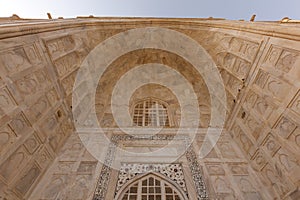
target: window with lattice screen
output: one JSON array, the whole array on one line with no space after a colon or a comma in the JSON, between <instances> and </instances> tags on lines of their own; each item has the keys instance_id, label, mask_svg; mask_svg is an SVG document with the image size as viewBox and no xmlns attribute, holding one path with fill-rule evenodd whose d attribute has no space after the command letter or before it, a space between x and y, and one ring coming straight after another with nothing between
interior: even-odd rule
<instances>
[{"instance_id":1,"label":"window with lattice screen","mask_svg":"<svg viewBox=\"0 0 300 200\"><path fill-rule=\"evenodd\" d=\"M183 200L178 190L173 186L167 182L160 178L155 176L150 175L150 176L145 177L133 183L128 187L127 188L121 197L120 200Z\"/></svg>"},{"instance_id":2,"label":"window with lattice screen","mask_svg":"<svg viewBox=\"0 0 300 200\"><path fill-rule=\"evenodd\" d=\"M146 99L142 101L141 101L136 104L135 105L133 111L133 125L135 126L148 127L170 127L168 113L167 104L155 99Z\"/></svg>"}]
</instances>

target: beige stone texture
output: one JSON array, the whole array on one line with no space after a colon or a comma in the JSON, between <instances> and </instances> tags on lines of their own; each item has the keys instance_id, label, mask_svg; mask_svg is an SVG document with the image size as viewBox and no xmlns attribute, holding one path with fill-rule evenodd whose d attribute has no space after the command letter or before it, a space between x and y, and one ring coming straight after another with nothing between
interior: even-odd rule
<instances>
[{"instance_id":1,"label":"beige stone texture","mask_svg":"<svg viewBox=\"0 0 300 200\"><path fill-rule=\"evenodd\" d=\"M252 22L212 19L111 18L96 18L81 17L74 19L30 20L0 19L0 199L15 200L27 199L34 200L56 200L60 199L79 200L92 199L99 184L98 179L105 167L85 146L75 129L74 120L82 120L88 123L88 116L83 116L84 112L94 107L99 124L104 128L105 135L110 138L117 134L125 134L115 121L111 106L113 90L121 77L136 67L153 63L165 65L181 74L190 84L195 94L200 115L192 148L196 152L209 199L278 199L293 200L300 199L300 21L268 22ZM183 55L157 48L140 48L122 54L123 48L142 44L143 40L127 41L117 44L113 51L104 41L126 31L149 27L168 29L190 38L198 44L207 54L202 53L200 58L191 61L186 58L200 52L186 52L187 44L162 35L158 38L149 36L148 41L164 40L173 43L182 47L178 52L185 51ZM85 80L73 91L74 82L81 65L95 47L104 42L108 55L123 54L112 60L96 84L95 106L87 107L73 104L75 102L84 102L90 91ZM179 99L169 88L155 83L150 83L137 89L132 95L128 103L132 115L132 106L137 102L147 98L159 99L169 105L168 113L171 126L163 128L157 135L176 135L182 114ZM182 164L185 182L190 200L199 198L187 156L183 155L176 159L180 147L179 143L164 149L159 156L124 156L121 152L117 152L114 158L130 163L164 163L174 155L175 161ZM210 119L220 112L222 106L226 106L226 117L224 128L218 142L204 159L198 155L209 127L219 129ZM164 146L166 141L126 141L121 140L118 145L129 151L140 152L151 152ZM214 81L211 75L213 71L211 63L216 65L224 86L227 99L220 99L216 96L212 96L207 80ZM110 200L114 198L119 172L112 168L105 190L104 198ZM93 147L100 158L105 158L109 149L104 140ZM169 83L183 91L189 91L167 74L163 74ZM193 62L201 58L204 72L199 74ZM147 130L129 126L124 128L135 130L139 134L148 134ZM192 98L191 94L183 92L180 96L184 98ZM98 55L103 63L112 58ZM189 134L189 127L184 128L182 135ZM223 85L213 84L217 92ZM212 110L212 104L220 106L216 110ZM100 63L88 63L93 66Z\"/></svg>"}]
</instances>

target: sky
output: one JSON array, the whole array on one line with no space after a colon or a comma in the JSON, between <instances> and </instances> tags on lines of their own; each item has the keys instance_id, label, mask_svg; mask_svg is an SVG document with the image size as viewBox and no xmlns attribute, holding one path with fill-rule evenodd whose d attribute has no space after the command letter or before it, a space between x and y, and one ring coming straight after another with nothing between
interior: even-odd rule
<instances>
[{"instance_id":1,"label":"sky","mask_svg":"<svg viewBox=\"0 0 300 200\"><path fill-rule=\"evenodd\" d=\"M73 18L77 16L87 16L91 15L98 16L105 16L110 17L114 16L147 17L198 17L202 18L211 17L231 19L237 20L242 19L249 20L253 14L257 14L256 21L276 21L286 17L293 19L300 19L300 0L204 0L120 0L86 0L82 1L70 0L0 0L0 17L8 17L15 13L22 18L47 18L47 12L51 13L53 18L61 17L68 18Z\"/></svg>"}]
</instances>

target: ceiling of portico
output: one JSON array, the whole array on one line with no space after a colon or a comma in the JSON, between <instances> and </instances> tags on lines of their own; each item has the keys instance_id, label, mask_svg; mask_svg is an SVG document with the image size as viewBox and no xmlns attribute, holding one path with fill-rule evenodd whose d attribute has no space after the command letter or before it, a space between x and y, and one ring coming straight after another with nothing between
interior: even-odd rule
<instances>
[{"instance_id":1,"label":"ceiling of portico","mask_svg":"<svg viewBox=\"0 0 300 200\"><path fill-rule=\"evenodd\" d=\"M260 46L259 40L253 40L248 37L243 38L234 36L219 30L213 30L206 27L196 29L174 28L171 29L179 32L197 42L206 51L218 68L223 80L226 92L226 101L227 121L233 118L231 114L235 105L238 101L239 95L249 81L249 75ZM191 84L197 96L201 114L200 127L208 127L211 114L211 97L208 91L207 86L204 80L191 63L180 56L168 51L153 48L151 49L141 49L126 53L120 56L111 63L100 80L96 96L96 111L99 122L105 121L106 127L115 126L110 109L111 94L116 83L124 74L135 67L145 64L154 63L163 64L168 66L182 74ZM72 84L76 75L75 71L70 74L70 71L75 70L79 67L81 63L94 48L111 37L127 31L129 29L107 29L87 28L83 30L76 31L72 34L54 39L51 38L46 40L46 46L48 49L50 56L58 70L60 64L55 57L59 57L59 54L53 55L48 45L61 38L70 40L65 48L74 53L75 59L71 65L76 66L73 70L65 70L70 76L63 75L59 78L63 85L66 94L65 98L70 108L72 104ZM57 72L61 74L66 72Z\"/></svg>"},{"instance_id":2,"label":"ceiling of portico","mask_svg":"<svg viewBox=\"0 0 300 200\"><path fill-rule=\"evenodd\" d=\"M109 67L99 82L100 87L97 90L96 102L97 106L97 113L102 113L102 116L98 114L98 118L100 122L105 114L107 118L112 118L106 106L110 106L110 95L117 81L127 72L134 67L150 63L157 63L166 65L174 69L184 76L192 85L197 96L201 113L201 127L208 127L210 118L210 97L207 86L204 80L192 64L180 56L170 52L158 49L143 49L139 50L133 51L118 57ZM227 97L226 102L227 100L227 119L230 119L231 113L241 91L249 80L247 79L253 62L258 51L259 43L251 40L237 38L225 33L205 30L193 30L175 29L175 30L185 34L194 40L207 51L217 66L224 82Z\"/></svg>"},{"instance_id":3,"label":"ceiling of portico","mask_svg":"<svg viewBox=\"0 0 300 200\"><path fill-rule=\"evenodd\" d=\"M183 58L173 53L162 50L156 49L142 49L140 50L133 51L123 55L116 59L107 69L101 78L98 85L96 96L96 110L99 121L105 121L104 116L111 117L110 113L111 99L111 95L114 88L116 84L121 77L126 73L135 67L151 63L162 64L168 66L177 71L192 85L194 91L197 96L197 98L201 114L200 119L200 127L208 127L209 122L210 118L210 96L206 85L202 77L190 63ZM163 94L160 95L161 100L168 101ZM174 82L175 85L177 80L171 80L172 77L168 77L170 82ZM177 99L172 100L177 102ZM149 96L151 93L149 90Z\"/></svg>"}]
</instances>

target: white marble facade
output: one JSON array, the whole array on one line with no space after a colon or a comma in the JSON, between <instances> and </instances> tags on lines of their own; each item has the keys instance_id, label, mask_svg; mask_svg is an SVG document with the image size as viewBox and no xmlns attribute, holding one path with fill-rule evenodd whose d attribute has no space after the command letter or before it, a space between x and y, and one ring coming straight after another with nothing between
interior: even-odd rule
<instances>
[{"instance_id":1,"label":"white marble facade","mask_svg":"<svg viewBox=\"0 0 300 200\"><path fill-rule=\"evenodd\" d=\"M122 187L130 180L151 172L177 187L187 199L278 199L295 200L300 198L300 150L300 24L296 22L251 22L214 19L165 19L87 18L44 20L15 20L1 17L0 25L0 199L13 200L29 199L44 200L114 199ZM167 106L168 126L161 129L157 127L143 128L129 124L121 128L112 107L126 105L129 109L128 113L132 116L135 111L134 105L146 99L153 99ZM199 152L206 143L206 134L211 128L222 134L207 156L200 157ZM144 65L145 71L126 79L127 74ZM98 123L103 129L102 135L97 135L93 128ZM114 91L118 83L122 90L114 97ZM224 110L224 130L219 126L222 115ZM196 105L200 115L194 115L193 101ZM76 124L87 129L82 133ZM148 73L155 67L157 74ZM126 100L125 104L116 104L114 98L120 103ZM141 84L137 89L130 85ZM178 80L175 71L182 77ZM95 78L101 72L103 76ZM158 154L152 153L162 149ZM94 104L87 103L91 99ZM141 115L141 119L149 119ZM219 96L224 91L225 96Z\"/></svg>"}]
</instances>

